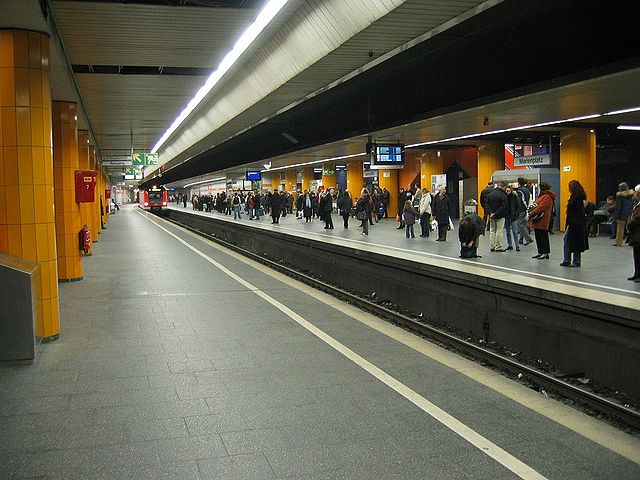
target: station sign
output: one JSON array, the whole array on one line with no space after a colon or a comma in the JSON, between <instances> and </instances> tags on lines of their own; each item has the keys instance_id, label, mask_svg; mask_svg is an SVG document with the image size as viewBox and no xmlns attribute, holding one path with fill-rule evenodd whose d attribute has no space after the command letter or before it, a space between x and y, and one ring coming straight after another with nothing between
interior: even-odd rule
<instances>
[{"instance_id":1,"label":"station sign","mask_svg":"<svg viewBox=\"0 0 640 480\"><path fill-rule=\"evenodd\" d=\"M132 157L129 155L107 155L102 157L102 166L107 167L130 166L132 165Z\"/></svg>"},{"instance_id":2,"label":"station sign","mask_svg":"<svg viewBox=\"0 0 640 480\"><path fill-rule=\"evenodd\" d=\"M143 178L142 170L137 168L131 167L133 168L128 168L124 170L124 176L125 180L139 180Z\"/></svg>"},{"instance_id":3,"label":"station sign","mask_svg":"<svg viewBox=\"0 0 640 480\"><path fill-rule=\"evenodd\" d=\"M158 153L134 153L132 156L132 166L141 166L158 165Z\"/></svg>"},{"instance_id":4,"label":"station sign","mask_svg":"<svg viewBox=\"0 0 640 480\"><path fill-rule=\"evenodd\" d=\"M521 166L532 167L546 165L551 165L551 160L549 154L543 154L541 155L534 155L528 156L514 157L514 166Z\"/></svg>"}]
</instances>

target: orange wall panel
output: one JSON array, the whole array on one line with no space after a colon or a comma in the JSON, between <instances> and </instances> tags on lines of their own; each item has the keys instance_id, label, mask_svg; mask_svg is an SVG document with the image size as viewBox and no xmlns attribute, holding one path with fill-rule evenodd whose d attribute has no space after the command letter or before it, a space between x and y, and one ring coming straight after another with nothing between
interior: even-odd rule
<instances>
[{"instance_id":1,"label":"orange wall panel","mask_svg":"<svg viewBox=\"0 0 640 480\"><path fill-rule=\"evenodd\" d=\"M49 75L49 41L47 36L41 33L22 30L0 30L0 241L0 251L38 262L40 269L40 281L35 293L37 318L35 331L38 336L55 337L59 332L59 321L55 242L49 243L49 231L55 233L53 198L53 172L51 160L51 113Z\"/></svg>"}]
</instances>

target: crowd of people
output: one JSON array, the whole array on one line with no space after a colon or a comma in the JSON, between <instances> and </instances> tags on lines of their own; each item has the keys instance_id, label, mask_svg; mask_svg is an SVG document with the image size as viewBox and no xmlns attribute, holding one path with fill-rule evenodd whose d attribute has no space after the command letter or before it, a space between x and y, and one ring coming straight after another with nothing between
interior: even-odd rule
<instances>
[{"instance_id":1,"label":"crowd of people","mask_svg":"<svg viewBox=\"0 0 640 480\"><path fill-rule=\"evenodd\" d=\"M549 260L551 252L549 237L554 227L556 193L546 181L538 185L538 194L534 201L532 184L519 177L517 186L510 186L503 182L489 182L480 194L480 203L484 211L483 219L475 213L468 213L459 221L458 238L460 242L460 258L480 258L478 251L480 237L489 232L489 252L501 253L511 250L518 252L535 241L537 253L531 257L538 260ZM348 190L322 190L318 192L305 190L296 195L276 189L266 192L221 192L214 195L192 195L191 200L193 210L215 211L241 219L244 212L251 220L259 220L261 216L270 215L273 224L278 224L281 217L292 214L308 223L316 218L324 222L324 229L334 229L332 214L336 210L342 219L344 228L349 228L350 219L357 219L363 235L369 235L369 227L388 217L391 194L388 190L374 185L371 192L365 187L355 196ZM567 187L570 194L566 209L562 267L581 267L582 253L589 249L589 238L598 235L599 225L605 222L611 225L611 238L615 240L614 246L622 247L624 239L632 246L635 270L629 280L640 281L640 185L631 190L626 182L621 183L615 196L610 196L598 207L588 199L584 189L577 180L571 180ZM437 242L447 242L447 232L453 230L452 207L444 185L437 186L435 193L417 185L399 189L396 217L399 230L404 230L406 238L415 238L415 225L420 224L420 238L427 238L433 230L437 233ZM178 195L176 201L186 207L187 195Z\"/></svg>"},{"instance_id":2,"label":"crowd of people","mask_svg":"<svg viewBox=\"0 0 640 480\"><path fill-rule=\"evenodd\" d=\"M621 182L615 197L609 196L599 208L587 198L587 194L578 180L571 180L568 184L569 198L566 206L565 229L563 240L563 259L559 266L568 267L582 267L582 253L589 249L589 237L597 236L599 225L604 222L609 222L611 237L615 241L612 246L621 247L625 238L628 244L633 247L634 273L628 280L640 281L640 184L631 190L626 182ZM480 195L480 201L485 211L485 219L489 222L490 252L503 252L514 249L520 250L519 245L527 245L532 242L528 232L533 229L538 253L531 258L542 260L550 259L550 248L549 235L552 231L554 223L556 194L546 182L540 183L538 195L534 202L525 179L520 178L515 189L502 182L495 184L491 181ZM466 242L461 236L461 244L464 248ZM503 245L506 237L507 246Z\"/></svg>"}]
</instances>

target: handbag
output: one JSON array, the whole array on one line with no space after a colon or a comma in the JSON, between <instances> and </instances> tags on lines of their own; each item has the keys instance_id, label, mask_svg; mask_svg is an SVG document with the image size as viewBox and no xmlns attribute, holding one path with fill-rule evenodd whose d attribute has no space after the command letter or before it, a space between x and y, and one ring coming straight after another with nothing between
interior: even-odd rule
<instances>
[{"instance_id":1,"label":"handbag","mask_svg":"<svg viewBox=\"0 0 640 480\"><path fill-rule=\"evenodd\" d=\"M533 222L537 222L541 220L543 218L544 214L544 212L539 212L537 213L529 216L529 220Z\"/></svg>"},{"instance_id":2,"label":"handbag","mask_svg":"<svg viewBox=\"0 0 640 480\"><path fill-rule=\"evenodd\" d=\"M356 216L358 220L365 220L367 217L366 211L362 210L364 211L359 211Z\"/></svg>"}]
</instances>

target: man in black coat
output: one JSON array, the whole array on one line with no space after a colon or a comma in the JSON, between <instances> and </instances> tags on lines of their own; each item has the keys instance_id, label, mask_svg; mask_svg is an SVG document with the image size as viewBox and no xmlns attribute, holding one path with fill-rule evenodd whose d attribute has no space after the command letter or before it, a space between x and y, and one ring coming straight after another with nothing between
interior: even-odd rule
<instances>
[{"instance_id":1,"label":"man in black coat","mask_svg":"<svg viewBox=\"0 0 640 480\"><path fill-rule=\"evenodd\" d=\"M489 228L487 207L486 204L489 193L494 190L494 181L489 181L486 187L481 191L480 195L479 202L484 212L483 221L486 227Z\"/></svg>"},{"instance_id":2,"label":"man in black coat","mask_svg":"<svg viewBox=\"0 0 640 480\"><path fill-rule=\"evenodd\" d=\"M269 201L269 205L271 210L272 224L279 224L279 220L281 212L282 206L282 196L278 193L278 189L274 189L274 191Z\"/></svg>"},{"instance_id":3,"label":"man in black coat","mask_svg":"<svg viewBox=\"0 0 640 480\"><path fill-rule=\"evenodd\" d=\"M506 251L504 243L505 231L504 233L505 222L505 218L507 214L507 196L505 192L506 187L506 183L501 181L497 185L486 197L486 211L488 214L490 226L490 247L491 251L502 252Z\"/></svg>"}]
</instances>

